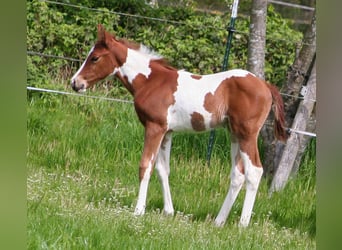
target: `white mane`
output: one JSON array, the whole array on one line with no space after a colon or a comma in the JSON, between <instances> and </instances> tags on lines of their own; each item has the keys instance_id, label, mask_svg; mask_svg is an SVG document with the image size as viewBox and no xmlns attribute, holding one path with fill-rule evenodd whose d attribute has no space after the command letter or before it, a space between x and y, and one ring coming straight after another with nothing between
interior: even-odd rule
<instances>
[{"instance_id":1,"label":"white mane","mask_svg":"<svg viewBox=\"0 0 342 250\"><path fill-rule=\"evenodd\" d=\"M154 60L158 60L164 58L161 55L156 52L152 50L146 46L142 44L141 43L139 50L136 51L141 52L139 53L143 54L149 58L149 59Z\"/></svg>"}]
</instances>

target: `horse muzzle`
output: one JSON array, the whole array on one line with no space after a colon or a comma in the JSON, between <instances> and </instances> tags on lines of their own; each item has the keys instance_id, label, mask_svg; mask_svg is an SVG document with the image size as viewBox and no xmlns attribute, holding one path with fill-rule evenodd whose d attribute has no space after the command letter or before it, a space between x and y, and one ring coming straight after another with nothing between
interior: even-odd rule
<instances>
[{"instance_id":1,"label":"horse muzzle","mask_svg":"<svg viewBox=\"0 0 342 250\"><path fill-rule=\"evenodd\" d=\"M74 91L79 92L85 92L86 90L87 85L86 81L85 81L81 79L76 78L72 78L71 82L71 86Z\"/></svg>"}]
</instances>

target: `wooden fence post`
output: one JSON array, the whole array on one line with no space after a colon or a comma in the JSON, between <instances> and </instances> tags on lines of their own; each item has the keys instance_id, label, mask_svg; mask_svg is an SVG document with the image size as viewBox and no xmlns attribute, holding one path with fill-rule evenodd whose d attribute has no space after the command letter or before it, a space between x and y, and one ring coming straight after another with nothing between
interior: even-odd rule
<instances>
[{"instance_id":1,"label":"wooden fence post","mask_svg":"<svg viewBox=\"0 0 342 250\"><path fill-rule=\"evenodd\" d=\"M279 165L272 181L270 189L270 194L275 191L278 191L284 188L290 174L295 161L300 146L300 142L303 138L303 135L292 132L287 142L282 155L280 159ZM292 125L292 129L303 131L305 131L315 104L316 96L316 62L314 62L312 70L307 85L307 92L303 99L300 103L298 107L297 112L293 121Z\"/></svg>"},{"instance_id":2,"label":"wooden fence post","mask_svg":"<svg viewBox=\"0 0 342 250\"><path fill-rule=\"evenodd\" d=\"M302 46L292 65L287 72L287 82L280 91L285 94L283 97L285 107L285 118L287 126L291 126L297 110L299 102L300 102L297 97L303 84L307 81L306 76L310 74L310 67L316 52L316 17L314 12L312 19L311 24L306 31L303 39ZM265 130L266 132L262 133L263 140L266 140L265 147L265 153L263 163L265 176L272 178L277 170L278 165L284 149L284 144L277 141L273 141L273 126L264 126L262 132ZM268 117L267 122L268 124L272 124L273 120Z\"/></svg>"}]
</instances>

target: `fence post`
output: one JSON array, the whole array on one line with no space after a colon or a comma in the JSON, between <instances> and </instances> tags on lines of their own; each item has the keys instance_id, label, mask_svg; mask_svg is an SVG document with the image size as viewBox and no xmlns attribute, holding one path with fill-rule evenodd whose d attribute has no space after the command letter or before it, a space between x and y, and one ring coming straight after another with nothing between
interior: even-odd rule
<instances>
[{"instance_id":1,"label":"fence post","mask_svg":"<svg viewBox=\"0 0 342 250\"><path fill-rule=\"evenodd\" d=\"M228 68L228 62L229 56L232 40L233 34L235 31L234 27L237 14L239 0L234 0L232 8L232 12L230 22L227 28L228 32L225 54L224 53L224 58L221 71L226 71ZM210 166L211 155L212 153L215 137L215 131L214 129L210 131L209 142L207 150L207 158L206 156L208 166Z\"/></svg>"},{"instance_id":2,"label":"fence post","mask_svg":"<svg viewBox=\"0 0 342 250\"><path fill-rule=\"evenodd\" d=\"M278 168L276 172L272 181L269 193L271 194L275 191L281 190L285 185L288 179L295 161L296 157L303 135L298 134L292 132L286 143L282 156L280 160ZM310 119L311 114L315 104L314 100L316 99L316 63L314 63L307 85L307 92L303 99L300 103L298 107L297 112L292 124L292 129L301 130L305 130Z\"/></svg>"},{"instance_id":3,"label":"fence post","mask_svg":"<svg viewBox=\"0 0 342 250\"><path fill-rule=\"evenodd\" d=\"M281 87L281 92L285 94L283 97L285 114L285 123L287 126L291 126L297 110L299 102L297 96L299 96L302 85L305 85L310 74L310 70L316 51L316 11L314 11L310 25L305 32L301 45L294 61L287 72L287 82ZM275 143L264 143L264 158L263 162L264 170L264 174L271 179L272 179L278 167L284 148L284 143L277 141ZM273 142L273 128L265 126L264 128L267 133L272 139Z\"/></svg>"}]
</instances>

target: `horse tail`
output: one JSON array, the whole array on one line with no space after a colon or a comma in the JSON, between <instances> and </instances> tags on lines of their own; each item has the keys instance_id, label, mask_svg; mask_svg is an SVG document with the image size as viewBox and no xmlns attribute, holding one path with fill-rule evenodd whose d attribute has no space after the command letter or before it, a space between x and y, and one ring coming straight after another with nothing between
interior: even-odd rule
<instances>
[{"instance_id":1,"label":"horse tail","mask_svg":"<svg viewBox=\"0 0 342 250\"><path fill-rule=\"evenodd\" d=\"M277 139L285 142L288 138L288 134L285 127L285 120L284 105L283 100L278 89L274 85L268 84L267 85L272 95L273 103L272 107L274 114L275 119L274 126L274 130L275 136Z\"/></svg>"}]
</instances>

